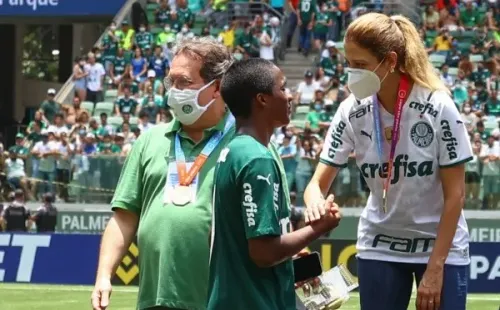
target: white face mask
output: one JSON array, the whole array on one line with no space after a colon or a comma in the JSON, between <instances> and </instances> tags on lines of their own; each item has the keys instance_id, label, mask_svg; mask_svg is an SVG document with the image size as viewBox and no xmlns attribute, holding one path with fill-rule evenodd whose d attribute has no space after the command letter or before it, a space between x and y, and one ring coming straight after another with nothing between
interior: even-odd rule
<instances>
[{"instance_id":1,"label":"white face mask","mask_svg":"<svg viewBox=\"0 0 500 310\"><path fill-rule=\"evenodd\" d=\"M113 31L116 30L116 26L112 25L111 27L110 25L110 29Z\"/></svg>"},{"instance_id":2,"label":"white face mask","mask_svg":"<svg viewBox=\"0 0 500 310\"><path fill-rule=\"evenodd\" d=\"M170 27L165 27L165 32L170 32L171 31Z\"/></svg>"},{"instance_id":3,"label":"white face mask","mask_svg":"<svg viewBox=\"0 0 500 310\"><path fill-rule=\"evenodd\" d=\"M464 112L466 113L470 113L471 112L471 108L469 107L464 107Z\"/></svg>"},{"instance_id":4,"label":"white face mask","mask_svg":"<svg viewBox=\"0 0 500 310\"><path fill-rule=\"evenodd\" d=\"M143 32L147 29L145 27L141 27L140 30L142 32Z\"/></svg>"},{"instance_id":5,"label":"white face mask","mask_svg":"<svg viewBox=\"0 0 500 310\"><path fill-rule=\"evenodd\" d=\"M190 125L196 122L210 106L215 100L214 99L204 106L200 106L198 103L198 98L200 93L205 89L212 85L214 80L197 90L189 89L180 90L172 86L169 91L167 104L172 110L175 116L182 124L186 125Z\"/></svg>"},{"instance_id":6,"label":"white face mask","mask_svg":"<svg viewBox=\"0 0 500 310\"><path fill-rule=\"evenodd\" d=\"M188 32L188 28L183 28L181 29L182 33L187 33Z\"/></svg>"},{"instance_id":7,"label":"white face mask","mask_svg":"<svg viewBox=\"0 0 500 310\"><path fill-rule=\"evenodd\" d=\"M361 100L366 98L375 94L380 90L381 84L384 81L388 74L388 71L381 81L375 72L383 62L383 59L373 71L362 69L349 68L348 71L348 82L347 82L349 89L354 95L356 99Z\"/></svg>"}]
</instances>

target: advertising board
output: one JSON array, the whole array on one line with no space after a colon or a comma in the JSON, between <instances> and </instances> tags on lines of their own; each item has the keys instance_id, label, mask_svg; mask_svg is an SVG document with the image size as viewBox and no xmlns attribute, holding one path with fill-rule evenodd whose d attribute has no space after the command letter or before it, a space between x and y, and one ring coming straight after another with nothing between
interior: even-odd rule
<instances>
[{"instance_id":1,"label":"advertising board","mask_svg":"<svg viewBox=\"0 0 500 310\"><path fill-rule=\"evenodd\" d=\"M92 285L95 279L100 241L100 235L74 234L5 234L0 234L0 282L19 282L55 284ZM478 293L500 293L500 243L472 243L470 247L471 262L470 271L469 292ZM326 239L313 242L308 250L320 252L323 268L326 270L338 264L345 264L353 275L357 276L355 240L331 240ZM117 285L137 285L139 276L138 260L139 252L136 244L132 244L117 270L113 283Z\"/></svg>"},{"instance_id":2,"label":"advertising board","mask_svg":"<svg viewBox=\"0 0 500 310\"><path fill-rule=\"evenodd\" d=\"M83 1L61 0L0 0L0 16L19 16L32 17L67 16L83 16L87 15L102 16L114 16L126 2L126 0L108 0L104 1L100 0L87 0Z\"/></svg>"}]
</instances>

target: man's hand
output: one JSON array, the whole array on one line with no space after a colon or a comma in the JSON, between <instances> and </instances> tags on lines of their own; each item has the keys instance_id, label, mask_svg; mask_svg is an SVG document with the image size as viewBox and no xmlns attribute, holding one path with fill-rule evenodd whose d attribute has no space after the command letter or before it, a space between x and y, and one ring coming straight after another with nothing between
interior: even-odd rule
<instances>
[{"instance_id":1,"label":"man's hand","mask_svg":"<svg viewBox=\"0 0 500 310\"><path fill-rule=\"evenodd\" d=\"M105 310L109 306L109 302L112 290L111 282L109 278L101 278L97 280L94 289L91 296L91 301L93 310Z\"/></svg>"}]
</instances>

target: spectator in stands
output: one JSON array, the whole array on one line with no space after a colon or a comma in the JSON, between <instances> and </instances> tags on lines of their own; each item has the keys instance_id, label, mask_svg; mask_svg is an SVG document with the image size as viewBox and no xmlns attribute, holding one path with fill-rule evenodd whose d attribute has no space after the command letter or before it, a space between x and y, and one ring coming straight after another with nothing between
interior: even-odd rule
<instances>
[{"instance_id":1,"label":"spectator in stands","mask_svg":"<svg viewBox=\"0 0 500 310\"><path fill-rule=\"evenodd\" d=\"M51 88L47 90L47 97L42 103L40 107L40 111L42 112L42 116L45 122L49 124L53 122L55 115L61 111L61 105L55 101L56 90L52 88Z\"/></svg>"},{"instance_id":2,"label":"spectator in stands","mask_svg":"<svg viewBox=\"0 0 500 310\"><path fill-rule=\"evenodd\" d=\"M111 64L113 64L117 54L120 44L120 42L124 39L124 35L122 31L117 31L115 22L112 22L108 30L104 36L100 46L100 48L103 52L103 62L106 72L109 72Z\"/></svg>"},{"instance_id":3,"label":"spectator in stands","mask_svg":"<svg viewBox=\"0 0 500 310\"><path fill-rule=\"evenodd\" d=\"M286 44L287 48L291 47L293 36L294 38L295 31L297 27L299 18L299 1L301 0L287 0L287 2L290 12L288 19L289 18L288 28L287 33Z\"/></svg>"},{"instance_id":4,"label":"spectator in stands","mask_svg":"<svg viewBox=\"0 0 500 310\"><path fill-rule=\"evenodd\" d=\"M444 85L450 88L453 86L454 82L451 75L448 74L448 72L449 68L447 64L443 64L441 67L440 72L440 78Z\"/></svg>"},{"instance_id":5,"label":"spectator in stands","mask_svg":"<svg viewBox=\"0 0 500 310\"><path fill-rule=\"evenodd\" d=\"M497 91L491 91L488 99L485 104L484 111L487 116L491 116L495 117L500 118L500 107L499 92Z\"/></svg>"},{"instance_id":6,"label":"spectator in stands","mask_svg":"<svg viewBox=\"0 0 500 310\"><path fill-rule=\"evenodd\" d=\"M123 75L128 64L127 60L124 57L124 52L123 48L118 48L117 51L116 55L113 59L107 71L110 77L111 82L113 86L113 88L115 88L119 85L122 80Z\"/></svg>"},{"instance_id":7,"label":"spectator in stands","mask_svg":"<svg viewBox=\"0 0 500 310\"><path fill-rule=\"evenodd\" d=\"M106 73L102 64L96 61L96 55L93 53L88 53L88 62L85 66L85 70L87 74L87 95L86 100L95 103L103 101L103 88L104 78Z\"/></svg>"},{"instance_id":8,"label":"spectator in stands","mask_svg":"<svg viewBox=\"0 0 500 310\"><path fill-rule=\"evenodd\" d=\"M309 53L311 48L311 32L314 24L316 7L317 4L315 0L299 0L299 13L298 17L299 33L299 47L298 45L299 52L302 52L307 57Z\"/></svg>"},{"instance_id":9,"label":"spectator in stands","mask_svg":"<svg viewBox=\"0 0 500 310\"><path fill-rule=\"evenodd\" d=\"M295 142L291 144L291 136L285 134L282 139L282 143L280 143L280 147L278 148L278 152L282 160L285 172L288 185L289 191L292 191L292 189L295 184L295 174L297 166L297 146Z\"/></svg>"},{"instance_id":10,"label":"spectator in stands","mask_svg":"<svg viewBox=\"0 0 500 310\"><path fill-rule=\"evenodd\" d=\"M326 75L329 77L335 76L336 71L335 73L336 65L339 63L340 59L338 51L335 42L331 41L327 41L325 45L326 49L322 51L321 56L320 65L323 69Z\"/></svg>"},{"instance_id":11,"label":"spectator in stands","mask_svg":"<svg viewBox=\"0 0 500 310\"><path fill-rule=\"evenodd\" d=\"M155 13L155 20L157 24L164 25L164 26L168 25L170 18L171 10L168 4L168 0L160 0L160 4ZM170 25L169 28L170 30Z\"/></svg>"},{"instance_id":12,"label":"spectator in stands","mask_svg":"<svg viewBox=\"0 0 500 310\"><path fill-rule=\"evenodd\" d=\"M116 116L121 116L121 114L125 113L135 115L137 114L140 108L139 104L135 98L131 96L131 92L129 87L125 87L121 90L123 91L123 96L120 96L116 99L115 104L115 112Z\"/></svg>"},{"instance_id":13,"label":"spectator in stands","mask_svg":"<svg viewBox=\"0 0 500 310\"><path fill-rule=\"evenodd\" d=\"M481 21L480 15L477 8L475 6L474 8L473 0L464 0L465 6L465 8L461 10L460 11L459 25L464 29L467 30L475 30Z\"/></svg>"},{"instance_id":14,"label":"spectator in stands","mask_svg":"<svg viewBox=\"0 0 500 310\"><path fill-rule=\"evenodd\" d=\"M147 111L143 110L139 113L139 120L138 127L142 133L147 131L155 125L149 121L150 119L150 117Z\"/></svg>"},{"instance_id":15,"label":"spectator in stands","mask_svg":"<svg viewBox=\"0 0 500 310\"><path fill-rule=\"evenodd\" d=\"M472 205L473 208L476 209L480 206L480 202L479 198L481 181L480 168L480 159L481 143L475 143L472 145L473 153L473 159L465 164L466 173L465 171L466 194L465 196L466 200L466 205Z\"/></svg>"},{"instance_id":16,"label":"spectator in stands","mask_svg":"<svg viewBox=\"0 0 500 310\"><path fill-rule=\"evenodd\" d=\"M243 54L245 58L254 57L259 57L259 53L260 53L259 49L260 43L254 35L254 31L250 23L246 22L244 26L244 32L237 37L236 42L236 49Z\"/></svg>"},{"instance_id":17,"label":"spectator in stands","mask_svg":"<svg viewBox=\"0 0 500 310\"><path fill-rule=\"evenodd\" d=\"M24 144L25 142L25 136L21 133L20 132L16 134L15 141L15 145L10 147L9 150L8 148L10 154L12 152L16 154L17 158L19 158L22 160L26 160L29 153L28 147L27 149Z\"/></svg>"},{"instance_id":18,"label":"spectator in stands","mask_svg":"<svg viewBox=\"0 0 500 310\"><path fill-rule=\"evenodd\" d=\"M458 65L459 70L460 70L464 73L465 77L469 78L471 75L474 69L474 65L473 64L470 60L469 57L469 53L464 53L461 55L461 59Z\"/></svg>"},{"instance_id":19,"label":"spectator in stands","mask_svg":"<svg viewBox=\"0 0 500 310\"><path fill-rule=\"evenodd\" d=\"M193 13L191 11L188 6L188 1L186 0L177 0L177 6L176 10L178 15L179 21L181 24L186 26L189 28L193 27L195 17Z\"/></svg>"},{"instance_id":20,"label":"spectator in stands","mask_svg":"<svg viewBox=\"0 0 500 310\"><path fill-rule=\"evenodd\" d=\"M26 130L26 131L28 134L32 132L33 130L34 124L36 123L38 124L40 128L45 129L48 127L46 120L44 120L43 116L43 112L39 110L35 111L33 119L29 124Z\"/></svg>"},{"instance_id":21,"label":"spectator in stands","mask_svg":"<svg viewBox=\"0 0 500 310\"><path fill-rule=\"evenodd\" d=\"M70 183L71 177L71 161L73 154L75 150L75 146L69 142L68 132L61 132L59 141L59 155L57 159L56 166L56 181L59 183L58 188L58 192L59 196L63 201L68 202L69 200L68 184Z\"/></svg>"},{"instance_id":22,"label":"spectator in stands","mask_svg":"<svg viewBox=\"0 0 500 310\"><path fill-rule=\"evenodd\" d=\"M136 47L134 51L134 57L131 61L132 70L131 74L131 78L136 82L139 83L139 89L143 90L143 83L146 79L147 78L146 74L148 69L148 63L145 57L143 57L143 53L141 49L142 48Z\"/></svg>"},{"instance_id":23,"label":"spectator in stands","mask_svg":"<svg viewBox=\"0 0 500 310\"><path fill-rule=\"evenodd\" d=\"M135 41L135 31L132 26L131 28L127 20L123 20L121 24L121 31L123 34L123 38L121 46L124 50L130 50L132 47Z\"/></svg>"},{"instance_id":24,"label":"spectator in stands","mask_svg":"<svg viewBox=\"0 0 500 310\"><path fill-rule=\"evenodd\" d=\"M75 89L76 97L77 95L81 101L82 99L82 101L86 99L86 91L87 87L86 82L86 78L88 74L85 70L85 65L86 63L83 57L77 56L75 60L73 68L73 76L72 76Z\"/></svg>"},{"instance_id":25,"label":"spectator in stands","mask_svg":"<svg viewBox=\"0 0 500 310\"><path fill-rule=\"evenodd\" d=\"M308 105L312 102L314 98L315 92L319 87L318 83L313 80L313 74L310 70L306 70L304 77L304 81L300 82L298 85L295 98L295 102L300 105L303 104Z\"/></svg>"},{"instance_id":26,"label":"spectator in stands","mask_svg":"<svg viewBox=\"0 0 500 310\"><path fill-rule=\"evenodd\" d=\"M260 58L265 59L270 61L274 61L274 56L273 43L269 34L264 29L264 31L258 28L258 29L254 30L255 32L255 37L259 39L260 47Z\"/></svg>"},{"instance_id":27,"label":"spectator in stands","mask_svg":"<svg viewBox=\"0 0 500 310\"><path fill-rule=\"evenodd\" d=\"M57 137L63 132L67 134L69 133L69 130L66 124L65 125L64 114L62 113L57 113L54 118L53 124L49 126L49 130L53 132L54 132Z\"/></svg>"},{"instance_id":28,"label":"spectator in stands","mask_svg":"<svg viewBox=\"0 0 500 310\"><path fill-rule=\"evenodd\" d=\"M483 166L482 172L484 197L483 204L483 209L496 209L500 200L500 178L498 177L500 174L500 147L498 142L496 142L494 136L488 136L487 143L483 145L480 154L480 158L482 162Z\"/></svg>"},{"instance_id":29,"label":"spectator in stands","mask_svg":"<svg viewBox=\"0 0 500 310\"><path fill-rule=\"evenodd\" d=\"M313 148L311 140L306 138L300 140L298 147L298 151L299 157L297 161L297 165L295 179L297 200L297 204L302 206L305 205L304 200L304 194L306 187L310 181L314 172L316 166L317 158L317 153Z\"/></svg>"},{"instance_id":30,"label":"spectator in stands","mask_svg":"<svg viewBox=\"0 0 500 310\"><path fill-rule=\"evenodd\" d=\"M423 26L425 30L436 30L438 29L440 17L438 12L436 10L434 5L428 5L422 15Z\"/></svg>"},{"instance_id":31,"label":"spectator in stands","mask_svg":"<svg viewBox=\"0 0 500 310\"><path fill-rule=\"evenodd\" d=\"M177 12L174 10L172 10L170 16L170 21L169 21L171 28L175 33L179 33L181 30L183 26L180 22L178 18Z\"/></svg>"},{"instance_id":32,"label":"spectator in stands","mask_svg":"<svg viewBox=\"0 0 500 310\"><path fill-rule=\"evenodd\" d=\"M104 112L100 114L100 122L99 127L97 131L97 135L101 140L106 135L110 135L114 133L114 131L113 126L108 123L108 115Z\"/></svg>"},{"instance_id":33,"label":"spectator in stands","mask_svg":"<svg viewBox=\"0 0 500 310\"><path fill-rule=\"evenodd\" d=\"M73 100L72 106L67 107L66 112L66 123L69 127L75 124L77 119L80 117L83 112L87 112L88 114L88 111L82 108L81 105L81 101L79 97L75 96ZM43 125L41 129L44 129Z\"/></svg>"},{"instance_id":34,"label":"spectator in stands","mask_svg":"<svg viewBox=\"0 0 500 310\"><path fill-rule=\"evenodd\" d=\"M159 78L157 78L156 71L152 69L149 69L147 73L147 79L144 85L144 94L148 94L149 92L149 88L151 88L151 92L155 94L161 95L164 93L164 89L162 83L163 78ZM167 71L166 71L162 74L164 78L166 72L169 72Z\"/></svg>"},{"instance_id":35,"label":"spectator in stands","mask_svg":"<svg viewBox=\"0 0 500 310\"><path fill-rule=\"evenodd\" d=\"M42 132L42 140L35 145L32 150L32 155L39 159L38 168L38 174L34 177L39 179L38 190L35 194L51 192L49 193L55 193L53 183L56 177L56 160L60 154L60 150L59 145L56 140L55 134L52 130L48 129L43 131Z\"/></svg>"},{"instance_id":36,"label":"spectator in stands","mask_svg":"<svg viewBox=\"0 0 500 310\"><path fill-rule=\"evenodd\" d=\"M219 34L218 38L218 41L223 44L231 50L235 47L235 36L236 22L231 22L231 26L227 25L224 26L223 31Z\"/></svg>"},{"instance_id":37,"label":"spectator in stands","mask_svg":"<svg viewBox=\"0 0 500 310\"><path fill-rule=\"evenodd\" d=\"M323 3L320 10L315 14L315 18L313 30L315 49L320 50L323 45L327 40L328 30L333 24L333 22L330 14L328 11L328 7L327 3Z\"/></svg>"},{"instance_id":38,"label":"spectator in stands","mask_svg":"<svg viewBox=\"0 0 500 310\"><path fill-rule=\"evenodd\" d=\"M131 96L135 97L133 98L138 98L140 91L139 85L133 78L132 71L131 73L131 66L126 67L130 70L126 70L123 76L123 80L121 84L119 85L118 92L119 96L124 94L124 90L125 88L129 88Z\"/></svg>"},{"instance_id":39,"label":"spectator in stands","mask_svg":"<svg viewBox=\"0 0 500 310\"><path fill-rule=\"evenodd\" d=\"M5 159L4 166L5 171L3 171L7 177L7 181L13 189L22 189L24 193L29 194L28 187L26 176L25 167L23 159L19 158L15 150L9 150L9 158Z\"/></svg>"},{"instance_id":40,"label":"spectator in stands","mask_svg":"<svg viewBox=\"0 0 500 310\"><path fill-rule=\"evenodd\" d=\"M471 105L468 103L464 103L462 106L462 113L461 111L462 120L468 129L469 133L470 132L475 128L477 123L480 119L476 114L477 113L473 113Z\"/></svg>"},{"instance_id":41,"label":"spectator in stands","mask_svg":"<svg viewBox=\"0 0 500 310\"><path fill-rule=\"evenodd\" d=\"M134 44L139 48L143 51L147 46L151 46L153 43L153 38L152 34L148 30L146 25L144 22L139 25L139 32L135 34L135 40Z\"/></svg>"},{"instance_id":42,"label":"spectator in stands","mask_svg":"<svg viewBox=\"0 0 500 310\"><path fill-rule=\"evenodd\" d=\"M155 75L153 77L160 81L164 79L164 77L168 74L168 70L170 66L169 63L168 59L165 58L162 54L162 47L160 46L156 46L154 52L154 56L150 59L149 68L149 69L154 71ZM148 71L148 78L150 77ZM156 85L154 89L157 89ZM160 84L161 86L161 81Z\"/></svg>"},{"instance_id":43,"label":"spectator in stands","mask_svg":"<svg viewBox=\"0 0 500 310\"><path fill-rule=\"evenodd\" d=\"M441 29L438 36L435 38L434 43L434 52L437 54L447 56L448 53L452 47L452 38L447 29Z\"/></svg>"},{"instance_id":44,"label":"spectator in stands","mask_svg":"<svg viewBox=\"0 0 500 310\"><path fill-rule=\"evenodd\" d=\"M324 97L324 91L321 87L315 90L314 100L310 103L310 110L306 117L306 119L305 128L309 128L310 130L314 132L318 132L319 130L319 116L322 111L323 111Z\"/></svg>"},{"instance_id":45,"label":"spectator in stands","mask_svg":"<svg viewBox=\"0 0 500 310\"><path fill-rule=\"evenodd\" d=\"M314 75L314 82L318 84L319 86L324 88L328 85L330 81L330 77L326 76L323 68L322 67L318 67L317 69L316 67L316 71Z\"/></svg>"}]
</instances>

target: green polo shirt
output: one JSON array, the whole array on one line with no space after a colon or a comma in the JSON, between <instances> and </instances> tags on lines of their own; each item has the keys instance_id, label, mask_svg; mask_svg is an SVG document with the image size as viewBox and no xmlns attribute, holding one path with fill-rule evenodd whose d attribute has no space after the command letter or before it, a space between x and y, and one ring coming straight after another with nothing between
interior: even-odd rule
<instances>
[{"instance_id":1,"label":"green polo shirt","mask_svg":"<svg viewBox=\"0 0 500 310\"><path fill-rule=\"evenodd\" d=\"M195 202L182 207L163 203L168 163L174 162L173 140L178 131L181 137L181 145L188 161L193 160L201 151L208 140L214 132L223 130L227 117L214 127L207 130L201 142L195 143L182 131L180 123L174 120L167 124L161 124L153 127L138 138L126 160L112 202L113 209L124 209L139 215L139 228L137 234L139 253L139 267L140 271L138 305L138 309L160 306L185 309L206 309L209 269L209 236L211 221L213 178L216 161L223 147L228 144L234 135L234 128L229 132L209 157L199 173L197 198ZM278 164L283 181L287 179L280 159ZM284 186L284 193L287 205L291 205L287 187ZM276 148L270 144L270 150L274 158L279 159Z\"/></svg>"},{"instance_id":2,"label":"green polo shirt","mask_svg":"<svg viewBox=\"0 0 500 310\"><path fill-rule=\"evenodd\" d=\"M213 133L224 130L226 118L214 127L206 130L202 142L196 143L183 132L179 122L175 120L169 123L156 126L141 135L135 143L125 162L112 203L113 209L124 209L138 214L140 217L137 235L139 252L139 267L140 271L138 305L138 309L160 306L184 309L205 309L206 305L208 288L209 234L211 222L211 206L214 168L221 149L227 144L234 134L233 128L210 155L199 174L198 189L195 202L182 207L164 203L164 191L169 163L175 165L174 143L175 135L178 131L181 138L181 145L187 161L193 161L200 152Z\"/></svg>"}]
</instances>

